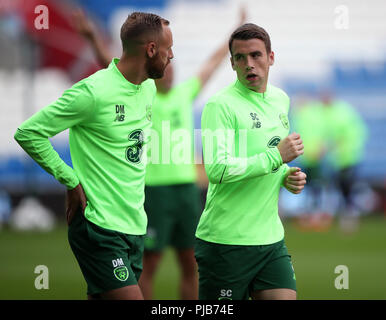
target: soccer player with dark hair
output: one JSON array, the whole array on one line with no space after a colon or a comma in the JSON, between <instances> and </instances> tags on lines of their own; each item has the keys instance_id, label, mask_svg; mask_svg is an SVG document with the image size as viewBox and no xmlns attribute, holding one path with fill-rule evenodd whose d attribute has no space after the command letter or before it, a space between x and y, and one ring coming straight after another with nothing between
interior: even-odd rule
<instances>
[{"instance_id":1,"label":"soccer player with dark hair","mask_svg":"<svg viewBox=\"0 0 386 320\"><path fill-rule=\"evenodd\" d=\"M172 35L168 21L155 14L136 12L129 15L121 29L123 52L120 59L114 58L106 69L101 70L75 84L56 101L41 110L23 123L16 132L15 138L24 150L42 167L67 187L67 207L68 239L88 286L88 299L143 299L142 293L137 283L142 269L142 259L147 220L143 206L144 200L145 164L142 156L149 137L150 129L149 113L156 91L153 79L160 78L173 56L172 47ZM67 166L55 151L50 143L49 138L68 128L70 129L69 139L73 168Z\"/></svg>"},{"instance_id":2,"label":"soccer player with dark hair","mask_svg":"<svg viewBox=\"0 0 386 320\"><path fill-rule=\"evenodd\" d=\"M293 267L284 240L284 229L278 214L278 198L281 185L296 194L302 191L306 182L306 175L297 167L290 168L285 164L303 154L303 145L299 134L293 133L289 135L289 124L288 120L289 98L282 90L268 83L269 68L274 64L274 53L271 49L270 37L264 29L249 22L235 30L229 41L232 68L237 73L237 80L213 96L205 106L202 116L202 133L204 162L209 181L206 205L197 227L195 253L199 271L199 299L292 299L296 299L296 282Z\"/></svg>"}]
</instances>

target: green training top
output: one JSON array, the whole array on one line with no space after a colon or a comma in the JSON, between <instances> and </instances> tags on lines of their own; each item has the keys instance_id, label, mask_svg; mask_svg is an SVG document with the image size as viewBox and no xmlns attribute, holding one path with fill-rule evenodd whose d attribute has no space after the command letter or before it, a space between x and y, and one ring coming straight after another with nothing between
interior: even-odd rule
<instances>
[{"instance_id":1,"label":"green training top","mask_svg":"<svg viewBox=\"0 0 386 320\"><path fill-rule=\"evenodd\" d=\"M326 128L326 136L328 145L329 157L334 166L341 169L356 165L360 162L363 156L364 147L367 137L367 129L365 124L358 112L349 104L343 101L334 101L328 106L323 106L324 114L324 124Z\"/></svg>"},{"instance_id":2,"label":"green training top","mask_svg":"<svg viewBox=\"0 0 386 320\"><path fill-rule=\"evenodd\" d=\"M117 68L118 59L113 59L108 68L99 71L75 84L57 100L44 108L23 123L16 132L15 138L25 151L41 166L69 189L73 189L81 182L87 198L86 218L101 227L129 234L137 235L146 234L147 218L143 208L144 192L145 162L142 158L144 144L148 141L151 124L149 114L156 91L154 81L149 79L140 85L133 84L126 80ZM73 169L65 164L53 148L48 138L53 136L70 127L69 140Z\"/></svg>"},{"instance_id":3,"label":"green training top","mask_svg":"<svg viewBox=\"0 0 386 320\"><path fill-rule=\"evenodd\" d=\"M323 156L324 151L326 147L326 135L331 128L325 126L324 120L324 109L318 102L309 102L297 107L292 114L291 124L295 131L301 135L304 147L304 153L300 159L301 163L307 167L313 167L318 166Z\"/></svg>"},{"instance_id":4,"label":"green training top","mask_svg":"<svg viewBox=\"0 0 386 320\"><path fill-rule=\"evenodd\" d=\"M235 83L225 88L210 99L204 109L202 116L202 138L205 167L209 182L206 205L197 227L196 236L203 240L216 243L238 245L264 245L274 243L284 238L284 229L278 214L278 203L279 191L288 167L283 163L277 146L280 140L286 137L289 132L288 112L289 108L289 98L281 89L268 85L265 93L257 93L246 88L237 79Z\"/></svg>"},{"instance_id":5,"label":"green training top","mask_svg":"<svg viewBox=\"0 0 386 320\"><path fill-rule=\"evenodd\" d=\"M148 150L148 164L146 170L146 185L151 186L169 185L187 183L194 183L197 177L196 168L194 162L193 129L193 112L192 107L193 101L199 92L201 87L200 80L194 77L171 89L168 93L164 94L158 92L154 101L152 112L152 132L151 139Z\"/></svg>"}]
</instances>

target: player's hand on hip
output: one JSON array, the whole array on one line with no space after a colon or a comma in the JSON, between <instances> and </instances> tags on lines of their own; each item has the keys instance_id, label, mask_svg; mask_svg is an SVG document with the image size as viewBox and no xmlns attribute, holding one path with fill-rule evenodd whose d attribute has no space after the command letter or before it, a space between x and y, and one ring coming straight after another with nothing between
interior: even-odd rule
<instances>
[{"instance_id":1,"label":"player's hand on hip","mask_svg":"<svg viewBox=\"0 0 386 320\"><path fill-rule=\"evenodd\" d=\"M67 190L66 205L66 214L67 224L69 225L71 222L74 216L80 208L83 214L87 205L87 201L86 196L82 187L79 183L75 188L71 190Z\"/></svg>"},{"instance_id":2,"label":"player's hand on hip","mask_svg":"<svg viewBox=\"0 0 386 320\"><path fill-rule=\"evenodd\" d=\"M288 191L294 194L299 194L303 190L306 183L306 179L307 177L305 173L301 171L301 169L297 167L291 167L287 172L283 185Z\"/></svg>"},{"instance_id":3,"label":"player's hand on hip","mask_svg":"<svg viewBox=\"0 0 386 320\"><path fill-rule=\"evenodd\" d=\"M283 161L283 163L287 163L295 159L304 153L304 148L303 143L299 134L297 133L292 133L282 140L277 147L278 148Z\"/></svg>"}]
</instances>

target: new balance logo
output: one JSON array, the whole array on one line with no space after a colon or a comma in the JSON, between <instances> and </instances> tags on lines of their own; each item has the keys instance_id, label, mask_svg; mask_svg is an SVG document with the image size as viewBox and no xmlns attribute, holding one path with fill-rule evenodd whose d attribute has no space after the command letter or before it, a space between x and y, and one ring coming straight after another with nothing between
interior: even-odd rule
<instances>
[{"instance_id":1,"label":"new balance logo","mask_svg":"<svg viewBox=\"0 0 386 320\"><path fill-rule=\"evenodd\" d=\"M115 109L116 117L114 121L118 121L120 122L124 121L125 117L124 105L115 105Z\"/></svg>"},{"instance_id":2,"label":"new balance logo","mask_svg":"<svg viewBox=\"0 0 386 320\"><path fill-rule=\"evenodd\" d=\"M261 122L257 121L258 122L253 122L252 129L256 128L260 128L261 126Z\"/></svg>"}]
</instances>

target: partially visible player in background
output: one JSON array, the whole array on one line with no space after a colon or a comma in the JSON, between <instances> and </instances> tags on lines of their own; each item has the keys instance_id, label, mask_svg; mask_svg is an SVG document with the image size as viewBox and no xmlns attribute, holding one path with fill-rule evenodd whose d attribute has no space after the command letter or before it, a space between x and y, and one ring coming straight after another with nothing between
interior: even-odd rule
<instances>
[{"instance_id":1,"label":"partially visible player in background","mask_svg":"<svg viewBox=\"0 0 386 320\"><path fill-rule=\"evenodd\" d=\"M148 227L146 239L142 274L139 283L145 299L152 299L154 277L166 247L170 245L176 249L178 261L181 269L180 294L181 299L193 300L198 298L198 284L196 262L194 256L194 236L200 213L200 197L197 185L197 174L194 162L193 133L193 104L194 100L226 57L228 53L228 43L226 40L204 63L196 75L181 83L174 86L174 69L172 63L167 67L163 78L156 80L157 94L152 109L153 137L150 146L149 160L146 170L145 209L148 216ZM80 10L75 15L79 32L89 39L98 60L104 67L110 55L92 24ZM175 133L183 134L185 139L183 150L179 150L178 159L172 157L181 146L181 141L174 138ZM244 23L246 15L245 8L240 8L238 26ZM168 150L167 161L163 160L165 150ZM169 133L169 137L163 136L165 131Z\"/></svg>"},{"instance_id":2,"label":"partially visible player in background","mask_svg":"<svg viewBox=\"0 0 386 320\"><path fill-rule=\"evenodd\" d=\"M298 106L293 115L293 124L297 131L302 135L304 144L306 150L300 160L307 174L309 187L308 192L311 202L307 213L299 218L299 225L302 229L318 231L326 231L330 226L335 212L325 211L325 204L321 201L328 185L325 175L331 176L333 185L341 194L343 202L337 209L337 213L341 229L348 232L355 231L358 227L360 211L354 201L353 189L356 184L356 176L357 168L363 156L364 148L367 137L367 128L360 115L353 106L343 100L334 98L332 89L322 88L319 92L317 99L313 99L304 105Z\"/></svg>"},{"instance_id":3,"label":"partially visible player in background","mask_svg":"<svg viewBox=\"0 0 386 320\"><path fill-rule=\"evenodd\" d=\"M293 109L291 120L292 120L292 126L302 137L305 150L304 154L299 159L300 164L307 176L307 184L306 201L302 204L303 209L297 218L297 227L304 231L324 231L329 228L332 220L331 213L327 212L325 203L323 201L323 193L326 186L326 179L323 175L323 160L327 151L327 143L324 120L324 109L320 103L309 97L298 102Z\"/></svg>"},{"instance_id":4,"label":"partially visible player in background","mask_svg":"<svg viewBox=\"0 0 386 320\"><path fill-rule=\"evenodd\" d=\"M97 29L96 25L87 17L82 9L79 8L72 13L72 19L74 26L78 32L88 40L90 44L97 61L102 67L106 68L109 64L113 55L110 51L99 31Z\"/></svg>"},{"instance_id":5,"label":"partially visible player in background","mask_svg":"<svg viewBox=\"0 0 386 320\"><path fill-rule=\"evenodd\" d=\"M99 71L75 84L56 101L41 110L23 123L17 130L15 138L22 148L44 169L67 187L67 200L66 211L68 227L68 239L88 286L88 299L144 299L138 282L142 267L142 259L147 220L143 206L144 200L145 169L146 164L142 156L144 146L148 141L151 124L148 118L148 107L152 105L156 91L153 79L162 77L165 69L173 57L172 46L172 35L168 21L154 14L134 12L126 19L121 28L122 55L120 59L116 58L112 59L107 68ZM49 138L68 128L70 129L69 140L73 169L62 160L52 147Z\"/></svg>"},{"instance_id":6,"label":"partially visible player in background","mask_svg":"<svg viewBox=\"0 0 386 320\"><path fill-rule=\"evenodd\" d=\"M232 69L236 72L237 80L213 96L206 105L202 114L202 137L205 169L209 179L209 187L205 209L200 219L196 234L195 254L199 270L199 299L208 300L233 299L296 299L296 283L294 270L284 240L284 230L278 212L278 199L281 185L296 195L302 191L306 182L306 175L296 167L289 168L286 164L303 154L303 145L299 134L295 133L289 134L288 114L290 103L287 93L268 83L269 68L275 63L269 35L263 28L251 23L247 23L236 29L231 36L229 42Z\"/></svg>"},{"instance_id":7,"label":"partially visible player in background","mask_svg":"<svg viewBox=\"0 0 386 320\"><path fill-rule=\"evenodd\" d=\"M332 89L324 89L321 94L320 103L323 110L323 121L325 128L327 148L328 152L327 155L328 159L333 166L336 173L335 181L343 197L343 204L339 211L339 221L342 231L351 232L357 230L359 219L359 211L353 200L353 188L355 184L357 176L357 168L363 157L365 143L367 139L367 130L366 125L358 112L347 102L340 99L334 99Z\"/></svg>"}]
</instances>

